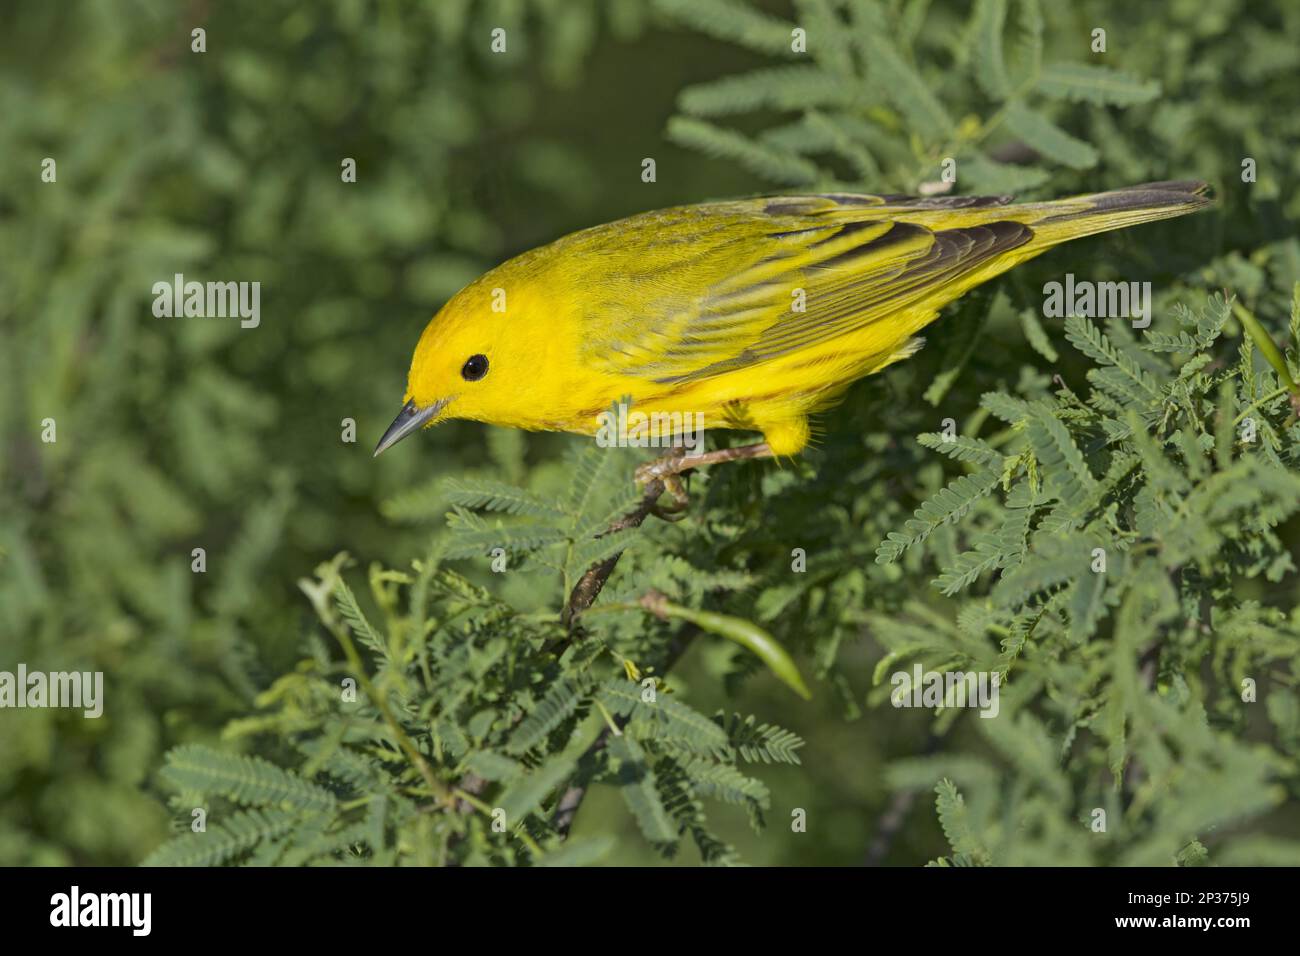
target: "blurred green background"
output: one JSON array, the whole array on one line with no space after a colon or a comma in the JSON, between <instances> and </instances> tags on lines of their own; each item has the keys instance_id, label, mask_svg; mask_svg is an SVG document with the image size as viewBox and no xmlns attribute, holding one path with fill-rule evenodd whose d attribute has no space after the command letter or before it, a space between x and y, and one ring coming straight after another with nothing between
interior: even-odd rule
<instances>
[{"instance_id":1,"label":"blurred green background","mask_svg":"<svg viewBox=\"0 0 1300 956\"><path fill-rule=\"evenodd\" d=\"M738 163L701 156L664 135L683 87L765 65L766 58L712 36L675 5L638 0L222 2L17 2L9 6L0 59L0 665L105 671L107 704L99 721L53 710L0 712L0 864L135 864L169 833L154 775L164 750L180 741L214 739L225 721L247 713L255 693L297 659L309 612L294 582L337 551L399 567L427 547L429 524L404 520L402 494L488 461L486 427L450 423L374 461L369 451L400 405L409 354L426 321L452 293L495 263L575 229L651 208L775 189ZM1233 281L1265 295L1273 270L1251 251L1293 235L1298 216L1294 96L1300 36L1295 15L1242 1L1081 4L1046 11L1048 53L1085 60L1089 24L1108 24L1118 66L1164 83L1160 114L1099 109L1072 129L1110 138L1094 171L1062 170L1039 194L1176 176L1235 177L1243 154L1259 158L1262 180L1249 199L1229 196L1196 247L1167 250L1186 269L1218 261L1204 285ZM883 765L924 746L927 717L884 708L849 721L831 702L796 709L771 681L752 681L724 703L725 651L701 646L683 664L681 689L696 703L772 715L808 740L801 767L763 770L781 805L815 808L818 827L797 840L781 821L757 839L738 815L718 825L752 863L861 864L888 800ZM189 278L261 281L261 327L243 331L236 320L154 318L151 286L181 271ZM611 793L592 793L578 831L622 833L615 863L658 863ZM917 862L945 851L933 813L918 805L889 851L888 862ZM903 17L916 5L935 47L962 43L965 4L887 4ZM934 368L924 356L895 378L898 400L914 400ZM530 462L552 461L573 438L529 435ZM842 653L841 668L867 673L880 652L867 641ZM1093 255L1126 257L1133 246L1091 240ZM998 340L1004 360L1030 351L1013 333ZM490 30L508 27L508 53L490 53ZM191 549L206 548L207 573L191 573ZM642 158L657 159L657 183L641 182ZM340 182L340 162L356 159L358 182ZM343 418L357 421L357 443L340 442ZM1294 833L1298 815L1291 805L1273 821ZM44 418L57 421L57 443L40 442ZM43 158L57 160L57 182L41 182ZM791 6L775 0L757 6L793 19ZM206 53L191 52L194 28L206 30ZM1151 235L1174 246L1178 226ZM840 411L827 430L854 424Z\"/></svg>"}]
</instances>

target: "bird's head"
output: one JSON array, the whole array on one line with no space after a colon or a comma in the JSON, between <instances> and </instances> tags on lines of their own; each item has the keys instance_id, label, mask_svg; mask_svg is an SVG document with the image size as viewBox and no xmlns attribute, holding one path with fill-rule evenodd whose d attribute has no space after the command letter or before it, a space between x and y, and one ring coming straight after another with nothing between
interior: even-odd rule
<instances>
[{"instance_id":1,"label":"bird's head","mask_svg":"<svg viewBox=\"0 0 1300 956\"><path fill-rule=\"evenodd\" d=\"M375 456L413 432L450 419L464 419L496 424L529 427L522 410L530 406L529 397L539 371L539 353L546 347L537 340L537 322L527 320L536 307L522 290L507 301L506 290L490 280L491 273L451 299L426 326L413 354L403 408L378 443Z\"/></svg>"}]
</instances>

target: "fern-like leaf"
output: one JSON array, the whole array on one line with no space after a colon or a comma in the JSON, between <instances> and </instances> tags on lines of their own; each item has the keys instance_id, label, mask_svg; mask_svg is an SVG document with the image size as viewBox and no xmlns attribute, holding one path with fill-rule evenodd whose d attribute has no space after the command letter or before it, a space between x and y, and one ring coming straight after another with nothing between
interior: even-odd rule
<instances>
[{"instance_id":1,"label":"fern-like leaf","mask_svg":"<svg viewBox=\"0 0 1300 956\"><path fill-rule=\"evenodd\" d=\"M272 841L290 832L300 820L299 815L291 811L250 809L237 811L218 821L213 821L204 832L190 832L169 840L151 853L140 865L148 867L214 866L233 861L262 842Z\"/></svg>"},{"instance_id":2,"label":"fern-like leaf","mask_svg":"<svg viewBox=\"0 0 1300 956\"><path fill-rule=\"evenodd\" d=\"M260 758L231 754L198 744L180 745L168 752L161 775L179 790L201 794L223 796L238 804L256 807L293 807L305 810L330 811L336 806L334 794L290 772Z\"/></svg>"}]
</instances>

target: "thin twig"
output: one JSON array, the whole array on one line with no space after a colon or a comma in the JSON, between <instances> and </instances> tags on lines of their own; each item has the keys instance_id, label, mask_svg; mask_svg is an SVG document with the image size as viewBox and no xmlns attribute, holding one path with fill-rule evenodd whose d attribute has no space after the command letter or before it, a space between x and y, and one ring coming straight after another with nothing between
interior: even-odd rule
<instances>
[{"instance_id":1,"label":"thin twig","mask_svg":"<svg viewBox=\"0 0 1300 956\"><path fill-rule=\"evenodd\" d=\"M909 789L895 793L884 813L880 816L875 834L865 854L864 865L870 867L880 866L888 855L896 838L901 831L916 800L918 791ZM921 752L922 756L930 756L938 751L942 738L939 734L931 732L928 736Z\"/></svg>"},{"instance_id":2,"label":"thin twig","mask_svg":"<svg viewBox=\"0 0 1300 956\"><path fill-rule=\"evenodd\" d=\"M643 497L634 509L610 525L599 537L640 526L646 518L655 513L658 501L669 488L668 481L681 470L683 459L678 449L672 456L650 464L650 468L663 468L664 472L640 470L639 475L645 480ZM617 565L622 551L592 566L584 573L572 590L561 617L562 622L572 636L581 614L590 608ZM559 800L551 824L562 839L567 837L587 792L587 785L583 783L569 786ZM676 635L658 672L661 677L679 660L699 630L693 625L687 625ZM762 456L768 453L766 444L725 451L728 455L706 461L704 455L694 460L695 465ZM614 726L607 726L584 755L584 760L605 747L612 733L621 731L630 717L616 717Z\"/></svg>"},{"instance_id":3,"label":"thin twig","mask_svg":"<svg viewBox=\"0 0 1300 956\"><path fill-rule=\"evenodd\" d=\"M899 791L894 794L888 807L879 819L876 832L865 854L864 865L868 867L880 866L892 847L894 841L901 830L916 799L917 791L909 789Z\"/></svg>"},{"instance_id":4,"label":"thin twig","mask_svg":"<svg viewBox=\"0 0 1300 956\"><path fill-rule=\"evenodd\" d=\"M587 792L587 784L573 784L565 791L557 805L552 821L552 826L563 840L567 837ZM695 625L689 624L676 634L670 645L668 654L658 672L662 676L681 658L699 631ZM584 760L604 748L613 731L611 727L606 727L598 738L583 756ZM615 722L620 733L631 715L615 717Z\"/></svg>"},{"instance_id":5,"label":"thin twig","mask_svg":"<svg viewBox=\"0 0 1300 956\"><path fill-rule=\"evenodd\" d=\"M562 621L572 636L576 619L593 604L615 568L622 551L590 567L572 589L561 616ZM642 499L633 510L611 524L599 537L638 526L652 513L657 502L664 492L665 484L661 479L647 483ZM562 837L566 837L587 790L585 786L575 786L567 789L558 803L553 822ZM486 781L468 773L457 788L456 794L460 799L463 807L471 807L473 801L486 785ZM611 731L611 727L606 727L584 757L596 752L603 747ZM562 646L562 642L549 648L557 654Z\"/></svg>"}]
</instances>

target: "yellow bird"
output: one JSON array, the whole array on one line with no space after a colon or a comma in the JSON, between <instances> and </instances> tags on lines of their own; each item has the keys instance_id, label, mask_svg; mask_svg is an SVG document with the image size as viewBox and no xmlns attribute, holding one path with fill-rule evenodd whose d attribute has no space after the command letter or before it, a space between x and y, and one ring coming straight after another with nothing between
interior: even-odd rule
<instances>
[{"instance_id":1,"label":"yellow bird","mask_svg":"<svg viewBox=\"0 0 1300 956\"><path fill-rule=\"evenodd\" d=\"M809 415L832 404L849 384L917 351L916 333L936 319L941 308L972 288L1066 240L1188 213L1211 204L1208 186L1198 181L1169 181L1045 202L1011 204L1012 197L917 197L844 194L800 195L690 205L655 211L580 231L509 260L458 292L428 324L414 351L403 408L377 445L376 455L417 429L455 418L526 429L596 434L602 414L626 395L643 415L703 414L704 427L761 431L764 443L686 460L687 467L727 458L795 455L809 440Z\"/></svg>"}]
</instances>

